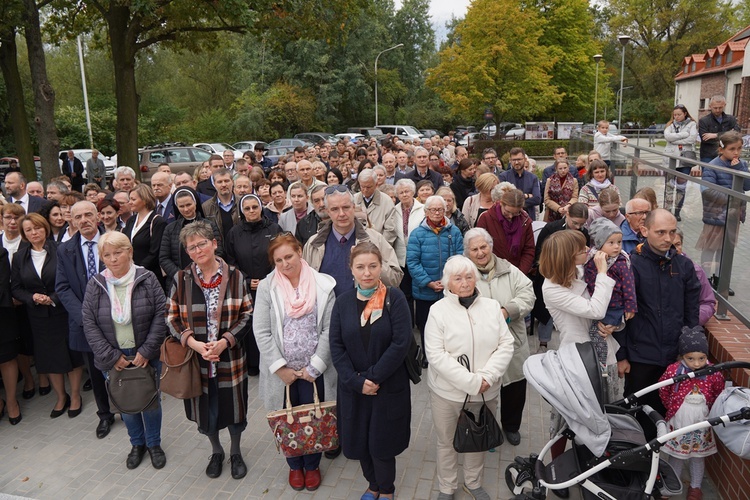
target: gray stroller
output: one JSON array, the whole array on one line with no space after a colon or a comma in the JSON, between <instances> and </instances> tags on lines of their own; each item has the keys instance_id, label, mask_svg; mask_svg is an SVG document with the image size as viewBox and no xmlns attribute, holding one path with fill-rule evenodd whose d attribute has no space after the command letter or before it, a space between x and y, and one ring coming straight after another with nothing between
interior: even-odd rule
<instances>
[{"instance_id":1,"label":"gray stroller","mask_svg":"<svg viewBox=\"0 0 750 500\"><path fill-rule=\"evenodd\" d=\"M539 454L516 458L505 470L506 484L518 500L545 500L548 490L554 492L575 486L581 487L584 499L621 500L643 500L678 495L682 490L681 482L670 465L660 457L660 448L671 439L688 432L709 427L730 425L741 420L750 420L750 404L745 401L732 412L715 416L716 404L707 420L668 433L663 417L649 406L638 404L638 399L648 393L687 379L734 368L750 368L748 362L732 362L714 365L660 382L612 404L603 404L601 372L593 344L587 343L562 345L559 350L532 356L524 363L524 372L527 379L560 414L566 424L543 448ZM544 459L554 444L564 437L572 441L572 447L545 465ZM743 425L743 432L750 433L750 426ZM722 436L717 427L716 434L721 440Z\"/></svg>"}]
</instances>

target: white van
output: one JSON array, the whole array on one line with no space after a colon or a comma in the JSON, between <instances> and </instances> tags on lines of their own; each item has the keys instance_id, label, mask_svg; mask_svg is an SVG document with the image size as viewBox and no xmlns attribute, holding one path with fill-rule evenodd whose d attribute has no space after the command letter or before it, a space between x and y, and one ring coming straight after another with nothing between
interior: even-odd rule
<instances>
[{"instance_id":1,"label":"white van","mask_svg":"<svg viewBox=\"0 0 750 500\"><path fill-rule=\"evenodd\" d=\"M416 140L422 138L422 134L414 127L406 125L378 125L377 127L385 134L390 134L393 136L398 137L403 139Z\"/></svg>"}]
</instances>

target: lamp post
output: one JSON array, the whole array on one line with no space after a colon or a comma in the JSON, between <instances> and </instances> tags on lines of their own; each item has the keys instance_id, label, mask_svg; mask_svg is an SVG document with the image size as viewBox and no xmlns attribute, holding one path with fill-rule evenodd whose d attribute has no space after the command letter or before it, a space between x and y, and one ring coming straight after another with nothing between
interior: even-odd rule
<instances>
[{"instance_id":1,"label":"lamp post","mask_svg":"<svg viewBox=\"0 0 750 500\"><path fill-rule=\"evenodd\" d=\"M594 114L594 130L596 130L597 118L597 114L598 92L598 81L599 63L602 58L602 54L597 54L592 57L596 63L595 91Z\"/></svg>"},{"instance_id":2,"label":"lamp post","mask_svg":"<svg viewBox=\"0 0 750 500\"><path fill-rule=\"evenodd\" d=\"M626 46L630 41L632 37L625 35L619 35L618 40L622 46L621 73L621 77L619 97L619 101L618 108L619 106L618 117L618 128L622 131L622 95L624 80L624 70L625 50Z\"/></svg>"},{"instance_id":3,"label":"lamp post","mask_svg":"<svg viewBox=\"0 0 750 500\"><path fill-rule=\"evenodd\" d=\"M380 56L384 53L398 48L403 47L403 42L396 45L386 49L378 53L375 59L374 69L375 71L375 126L378 127L378 80L377 76L378 60Z\"/></svg>"}]
</instances>

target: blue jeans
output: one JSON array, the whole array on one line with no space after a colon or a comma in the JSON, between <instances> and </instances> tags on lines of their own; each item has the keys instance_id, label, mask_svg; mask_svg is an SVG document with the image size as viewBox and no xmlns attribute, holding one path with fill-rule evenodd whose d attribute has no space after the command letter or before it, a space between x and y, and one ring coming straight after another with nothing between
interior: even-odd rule
<instances>
[{"instance_id":1,"label":"blue jeans","mask_svg":"<svg viewBox=\"0 0 750 500\"><path fill-rule=\"evenodd\" d=\"M292 406L314 403L313 384L302 379L297 379L290 387L290 397ZM286 458L288 465L292 470L298 470L303 469L310 471L318 469L322 457L322 453L316 453L308 455ZM315 380L320 401L324 400L325 396L324 391L323 374ZM284 399L286 402L286 395Z\"/></svg>"},{"instance_id":2,"label":"blue jeans","mask_svg":"<svg viewBox=\"0 0 750 500\"><path fill-rule=\"evenodd\" d=\"M537 327L539 342L544 342L546 343L550 341L552 337L553 323L554 323L552 317L546 324L539 322Z\"/></svg>"},{"instance_id":3,"label":"blue jeans","mask_svg":"<svg viewBox=\"0 0 750 500\"><path fill-rule=\"evenodd\" d=\"M126 425L132 446L138 446L145 445L149 448L156 446L160 446L161 440L161 430L162 416L161 399L159 394L157 409L142 412L138 414L121 414L122 419ZM160 377L161 363L158 358L148 362L154 369L158 388ZM127 356L135 356L138 350L134 349L122 349L121 352ZM105 379L109 380L109 372L104 372Z\"/></svg>"}]
</instances>

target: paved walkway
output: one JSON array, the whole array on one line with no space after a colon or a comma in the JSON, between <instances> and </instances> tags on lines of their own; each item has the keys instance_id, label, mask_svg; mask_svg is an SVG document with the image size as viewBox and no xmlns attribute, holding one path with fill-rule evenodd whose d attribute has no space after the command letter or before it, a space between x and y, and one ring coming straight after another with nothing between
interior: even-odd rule
<instances>
[{"instance_id":1,"label":"paved walkway","mask_svg":"<svg viewBox=\"0 0 750 500\"><path fill-rule=\"evenodd\" d=\"M164 395L163 442L168 461L164 470L152 469L147 455L139 468L132 471L125 469L125 459L130 447L125 425L118 420L107 439L97 440L94 431L97 421L92 393L84 393L84 412L74 420L64 416L52 421L48 415L54 404L54 395L49 395L22 402L23 420L17 427L10 426L6 418L0 422L0 500L9 495L39 499L232 499L358 499L367 486L357 463L340 456L333 461L323 458L321 466L324 482L315 493L293 491L287 484L288 469L284 460L275 449L258 394L257 377L250 381L249 424L242 441L242 451L249 469L248 475L241 481L232 480L227 464L220 479L209 479L204 472L211 450L207 439L197 433L194 424L185 418L182 402ZM435 475L435 445L426 382L412 387L412 435L410 447L397 460L397 496L402 499L435 499L438 493ZM536 391L529 388L521 431L522 443L516 447L505 444L494 453L488 453L483 484L493 499L507 499L512 497L505 484L504 470L515 456L538 452L546 442L549 408ZM718 499L707 477L704 486L705 500ZM229 437L225 430L220 436L228 451ZM537 350L537 336L529 338L533 353ZM455 498L464 500L468 495L459 490ZM556 346L556 332L551 347Z\"/></svg>"}]
</instances>

